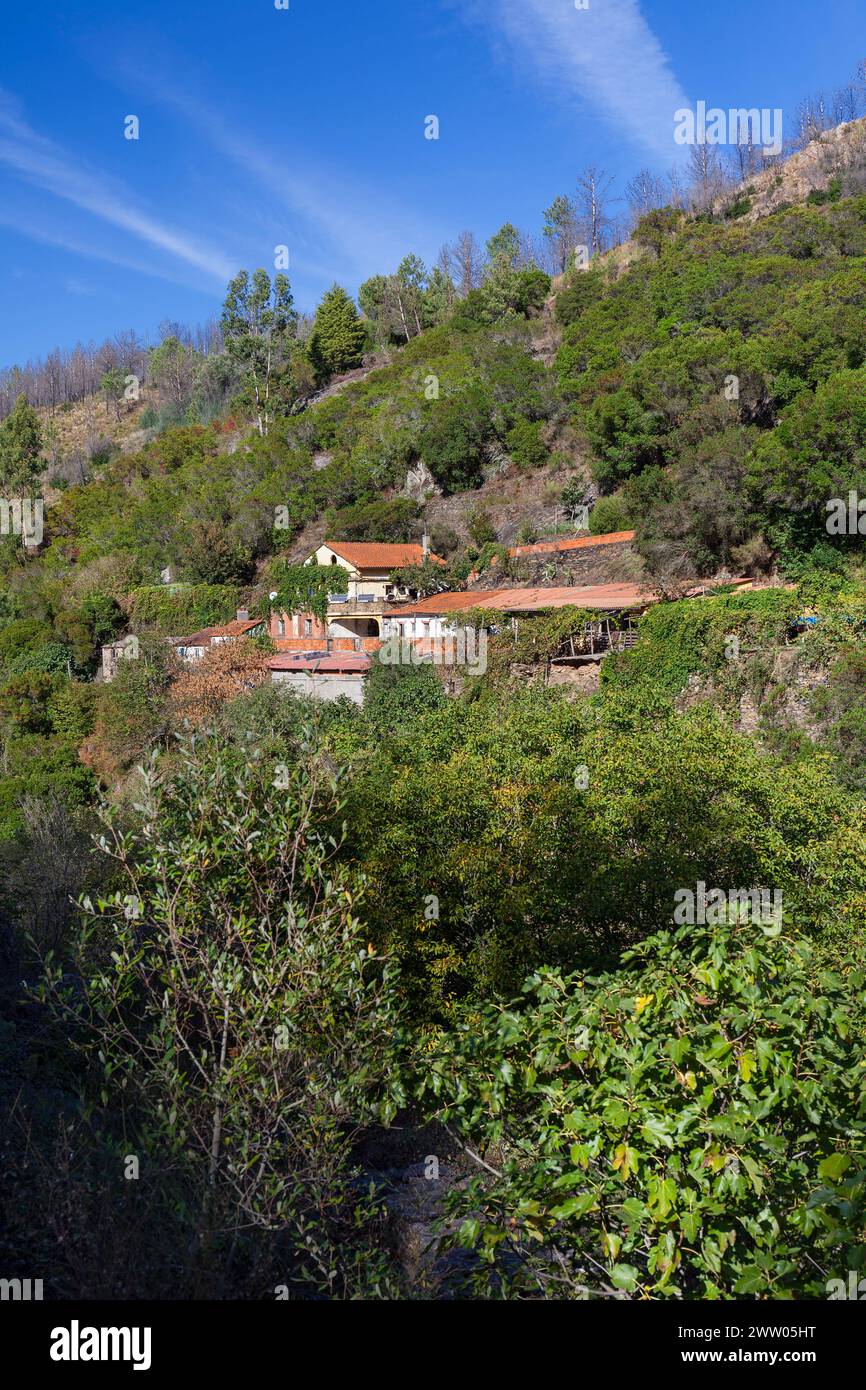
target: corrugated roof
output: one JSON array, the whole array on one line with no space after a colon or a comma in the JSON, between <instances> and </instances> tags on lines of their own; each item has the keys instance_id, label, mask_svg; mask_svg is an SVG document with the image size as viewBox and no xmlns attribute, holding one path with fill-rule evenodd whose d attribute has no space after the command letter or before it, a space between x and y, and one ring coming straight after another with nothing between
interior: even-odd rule
<instances>
[{"instance_id":1,"label":"corrugated roof","mask_svg":"<svg viewBox=\"0 0 866 1390\"><path fill-rule=\"evenodd\" d=\"M371 663L370 657L360 653L323 652L309 651L301 653L283 653L270 658L267 663L269 670L282 672L299 671L310 671L354 673L363 673L369 670Z\"/></svg>"},{"instance_id":2,"label":"corrugated roof","mask_svg":"<svg viewBox=\"0 0 866 1390\"><path fill-rule=\"evenodd\" d=\"M528 612L572 606L592 610L618 611L643 608L656 601L659 596L636 585L620 583L594 586L585 586L520 588L441 594L422 600L393 606L385 610L385 616L433 616L478 608L514 612Z\"/></svg>"},{"instance_id":3,"label":"corrugated roof","mask_svg":"<svg viewBox=\"0 0 866 1390\"><path fill-rule=\"evenodd\" d=\"M390 570L422 563L424 556L422 545L415 543L402 544L380 543L356 543L336 541L325 541L324 544L338 555L359 569ZM446 563L439 556L430 552L429 557L433 562L441 564Z\"/></svg>"}]
</instances>

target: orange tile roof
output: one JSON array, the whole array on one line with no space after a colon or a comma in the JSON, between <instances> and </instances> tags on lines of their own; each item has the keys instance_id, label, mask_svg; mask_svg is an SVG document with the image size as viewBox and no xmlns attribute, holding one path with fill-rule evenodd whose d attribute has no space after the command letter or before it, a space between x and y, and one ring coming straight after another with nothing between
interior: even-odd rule
<instances>
[{"instance_id":1,"label":"orange tile roof","mask_svg":"<svg viewBox=\"0 0 866 1390\"><path fill-rule=\"evenodd\" d=\"M391 570L411 565L422 563L424 557L422 545L416 543L404 544L378 543L358 543L325 541L324 544L338 555L360 569ZM430 552L429 557L434 563L445 564L442 558Z\"/></svg>"},{"instance_id":2,"label":"orange tile roof","mask_svg":"<svg viewBox=\"0 0 866 1390\"><path fill-rule=\"evenodd\" d=\"M264 623L264 619L259 617L246 620L234 620L222 626L213 626L200 630L188 637L178 639L180 644L188 647L193 646L208 646L214 638L241 636L258 626Z\"/></svg>"},{"instance_id":3,"label":"orange tile roof","mask_svg":"<svg viewBox=\"0 0 866 1390\"><path fill-rule=\"evenodd\" d=\"M509 557L525 556L533 554L565 552L634 541L635 533L632 529L607 534L551 541L513 547L508 550Z\"/></svg>"},{"instance_id":4,"label":"orange tile roof","mask_svg":"<svg viewBox=\"0 0 866 1390\"><path fill-rule=\"evenodd\" d=\"M590 610L615 612L629 610L641 610L660 600L660 594L632 583L610 583L594 586L541 587L443 593L417 602L408 602L392 606L384 611L385 617L443 615L450 612L463 612L478 608L516 613L541 611L571 606ZM690 588L685 596L691 598L702 597L721 584L707 581ZM748 588L754 582L747 578L737 577L723 582L734 589Z\"/></svg>"},{"instance_id":5,"label":"orange tile roof","mask_svg":"<svg viewBox=\"0 0 866 1390\"><path fill-rule=\"evenodd\" d=\"M214 635L221 636L240 636L260 625L264 624L264 619L260 617L243 620L233 620L224 626L214 629Z\"/></svg>"}]
</instances>

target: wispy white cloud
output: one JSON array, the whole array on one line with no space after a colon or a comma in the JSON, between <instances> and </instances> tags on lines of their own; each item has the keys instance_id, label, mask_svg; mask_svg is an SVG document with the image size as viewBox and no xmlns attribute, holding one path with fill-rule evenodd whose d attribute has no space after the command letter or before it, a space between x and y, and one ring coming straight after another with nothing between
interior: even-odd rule
<instances>
[{"instance_id":1,"label":"wispy white cloud","mask_svg":"<svg viewBox=\"0 0 866 1390\"><path fill-rule=\"evenodd\" d=\"M558 100L590 106L635 142L660 158L673 158L678 148L673 144L674 111L689 104L668 58L642 12L639 0L590 0L589 10L577 10L573 0L473 0L462 12L484 28L495 45L504 46L517 61L529 65Z\"/></svg>"},{"instance_id":2,"label":"wispy white cloud","mask_svg":"<svg viewBox=\"0 0 866 1390\"><path fill-rule=\"evenodd\" d=\"M34 222L33 217L0 205L0 225L28 240L59 249L81 258L106 264L186 288L197 288L191 281L189 273L181 266L175 269L170 266L157 268L131 255L122 255L105 246L81 240L52 224Z\"/></svg>"},{"instance_id":3,"label":"wispy white cloud","mask_svg":"<svg viewBox=\"0 0 866 1390\"><path fill-rule=\"evenodd\" d=\"M170 227L135 206L136 200L122 184L78 161L60 146L36 132L18 114L13 99L0 89L0 161L26 182L87 212L174 259L194 268L209 278L224 283L237 269L234 261L199 238Z\"/></svg>"},{"instance_id":4,"label":"wispy white cloud","mask_svg":"<svg viewBox=\"0 0 866 1390\"><path fill-rule=\"evenodd\" d=\"M273 131L262 133L244 129L243 121L224 116L209 102L196 95L194 82L180 81L170 62L158 52L149 52L146 69L139 58L119 57L114 65L115 75L145 93L149 102L169 107L180 113L209 145L257 187L259 212L264 194L275 222L285 221L288 232L279 239L289 244L293 266L317 280L340 277L355 281L385 267L393 267L410 250L433 249L446 235L427 212L423 217L380 187L372 188L344 169L327 168L309 158L277 152Z\"/></svg>"}]
</instances>

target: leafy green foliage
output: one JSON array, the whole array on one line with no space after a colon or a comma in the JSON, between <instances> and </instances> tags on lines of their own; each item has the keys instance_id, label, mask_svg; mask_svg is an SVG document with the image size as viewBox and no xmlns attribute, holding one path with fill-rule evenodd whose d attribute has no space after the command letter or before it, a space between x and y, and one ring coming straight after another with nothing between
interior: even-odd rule
<instances>
[{"instance_id":1,"label":"leafy green foliage","mask_svg":"<svg viewBox=\"0 0 866 1390\"><path fill-rule=\"evenodd\" d=\"M329 595L347 592L348 572L340 565L292 564L278 558L271 566L269 577L275 587L277 596L271 601L276 612L312 614L323 622L327 613Z\"/></svg>"},{"instance_id":2,"label":"leafy green foliage","mask_svg":"<svg viewBox=\"0 0 866 1390\"><path fill-rule=\"evenodd\" d=\"M228 354L242 369L248 398L254 406L260 433L267 434L273 414L272 391L275 376L286 364L297 329L297 319L289 282L285 275L277 273L272 284L266 271L258 268L251 277L243 270L229 283L221 319L221 327Z\"/></svg>"},{"instance_id":3,"label":"leafy green foliage","mask_svg":"<svg viewBox=\"0 0 866 1390\"><path fill-rule=\"evenodd\" d=\"M12 410L0 424L0 480L5 496L26 498L34 496L34 490L45 463L41 458L42 440L42 431L36 411L29 405L23 394L18 397Z\"/></svg>"},{"instance_id":4,"label":"leafy green foliage","mask_svg":"<svg viewBox=\"0 0 866 1390\"><path fill-rule=\"evenodd\" d=\"M133 590L128 596L127 605L131 621L138 627L154 628L165 635L183 636L203 627L228 622L235 616L239 597L238 589L224 584L179 584L168 586L147 586Z\"/></svg>"},{"instance_id":5,"label":"leafy green foliage","mask_svg":"<svg viewBox=\"0 0 866 1390\"><path fill-rule=\"evenodd\" d=\"M334 784L304 765L293 766L289 787L274 788L274 768L213 744L184 744L170 780L163 779L155 762L143 780L141 822L128 833L106 812L101 846L123 875L119 891L82 903L82 925L73 948L87 1007L49 961L42 993L87 1063L87 1098L107 1123L122 1115L126 1150L137 1145L168 1173L164 1204L179 1207L204 1269L256 1229L264 1253L295 1287L337 1298L373 1289L386 1277L385 1262L363 1238L375 1212L364 1195L353 1190L350 1157L353 1128L366 1118L392 1118L396 1091L388 1082L391 1041L399 1016L391 972L370 951L357 913L360 886L348 870L332 863L336 846L319 827L336 809Z\"/></svg>"},{"instance_id":6,"label":"leafy green foliage","mask_svg":"<svg viewBox=\"0 0 866 1390\"><path fill-rule=\"evenodd\" d=\"M863 1268L865 1089L857 1035L860 1020L840 975L816 972L811 948L801 940L748 925L663 931L626 955L618 971L595 978L541 971L527 981L523 998L506 1010L487 1004L440 1038L419 1069L419 1089L475 1150L494 1159L496 1177L483 1176L453 1195L449 1216L464 1218L453 1239L478 1255L477 1287L564 1297L622 1292L638 1297L721 1298L825 1298L827 1270Z\"/></svg>"}]
</instances>

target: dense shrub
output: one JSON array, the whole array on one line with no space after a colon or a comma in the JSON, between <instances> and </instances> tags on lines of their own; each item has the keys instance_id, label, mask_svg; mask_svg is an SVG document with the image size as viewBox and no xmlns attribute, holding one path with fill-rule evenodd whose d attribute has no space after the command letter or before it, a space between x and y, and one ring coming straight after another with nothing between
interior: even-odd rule
<instances>
[{"instance_id":1,"label":"dense shrub","mask_svg":"<svg viewBox=\"0 0 866 1390\"><path fill-rule=\"evenodd\" d=\"M817 971L809 945L780 930L735 924L664 931L625 956L618 971L595 978L542 971L528 979L523 997L505 1010L489 1004L456 1022L419 1066L419 1092L494 1169L453 1194L448 1215L463 1218L450 1240L477 1253L475 1287L482 1292L579 1298L620 1290L635 1297L716 1298L827 1298L827 1277L863 1267L865 1085L856 1037L858 1022L850 991L860 980Z\"/></svg>"}]
</instances>

